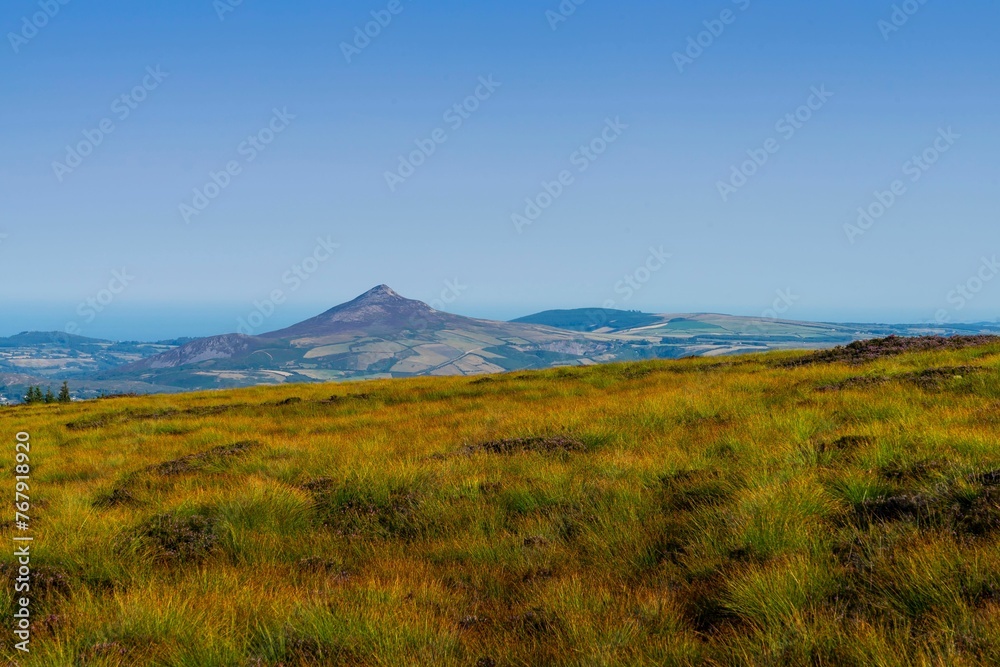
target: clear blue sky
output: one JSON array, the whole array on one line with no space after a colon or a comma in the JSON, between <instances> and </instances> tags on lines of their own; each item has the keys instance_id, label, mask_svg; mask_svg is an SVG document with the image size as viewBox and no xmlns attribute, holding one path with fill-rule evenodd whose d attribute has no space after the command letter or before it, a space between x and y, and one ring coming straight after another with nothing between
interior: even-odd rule
<instances>
[{"instance_id":1,"label":"clear blue sky","mask_svg":"<svg viewBox=\"0 0 1000 667\"><path fill-rule=\"evenodd\" d=\"M9 0L0 11L0 125L3 135L0 171L0 335L76 323L83 334L138 338L226 332L277 289L283 298L264 328L276 328L339 303L381 282L409 295L466 315L507 318L547 308L601 305L658 312L717 311L758 316L790 289L789 318L868 321L993 320L1000 316L1000 280L983 260L1000 253L997 195L1000 190L1000 5L992 0L910 0L901 15L889 0L827 3L749 0L682 3L587 0L564 18L558 0L493 3L416 0L289 2L186 0L179 2ZM399 159L417 149L417 140L436 149L400 183ZM525 199L548 203L543 181L558 195L530 225L515 225L511 215L533 214ZM202 210L188 215L213 174L228 185ZM344 54L375 11L388 24ZM72 168L66 147L96 141L93 151ZM878 191L891 206L858 228L859 207L879 212ZM934 164L911 163L926 150ZM734 166L754 175L732 180ZM112 280L124 267L127 286ZM577 152L594 141L595 153Z\"/></svg>"}]
</instances>

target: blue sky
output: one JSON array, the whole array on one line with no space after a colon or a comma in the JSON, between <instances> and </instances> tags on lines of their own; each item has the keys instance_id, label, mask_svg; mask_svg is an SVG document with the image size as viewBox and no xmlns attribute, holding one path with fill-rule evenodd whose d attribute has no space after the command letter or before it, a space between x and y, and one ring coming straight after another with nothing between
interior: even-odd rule
<instances>
[{"instance_id":1,"label":"blue sky","mask_svg":"<svg viewBox=\"0 0 1000 667\"><path fill-rule=\"evenodd\" d=\"M785 294L788 318L867 321L994 320L1000 315L1000 285L992 259L1000 250L997 214L1000 96L1000 4L983 0L813 3L749 0L683 3L589 0L510 2L496 4L423 0L265 3L260 0L163 2L12 0L0 8L0 118L4 149L0 155L0 335L75 324L80 333L127 339L232 332L240 318L259 310L271 330L338 304L379 283L460 314L506 319L546 308L602 305L659 312L711 311L758 316Z\"/></svg>"}]
</instances>

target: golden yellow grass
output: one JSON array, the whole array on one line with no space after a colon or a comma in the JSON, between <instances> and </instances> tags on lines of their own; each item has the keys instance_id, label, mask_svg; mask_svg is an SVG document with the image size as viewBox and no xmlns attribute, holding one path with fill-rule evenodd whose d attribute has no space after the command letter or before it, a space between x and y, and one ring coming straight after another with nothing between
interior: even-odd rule
<instances>
[{"instance_id":1,"label":"golden yellow grass","mask_svg":"<svg viewBox=\"0 0 1000 667\"><path fill-rule=\"evenodd\" d=\"M12 469L14 433L27 430L32 438L34 621L30 656L17 653L9 629L3 638L5 656L26 665L479 665L984 665L1000 663L1000 474L1000 446L1000 345L958 351L909 354L856 366L825 364L788 368L780 364L799 353L626 364L469 378L444 378L278 387L1 409L0 429ZM0 610L10 629L12 585L4 584ZM2 536L12 544L13 525L4 517ZM13 499L12 473L1 491ZM12 564L12 545L0 563Z\"/></svg>"}]
</instances>

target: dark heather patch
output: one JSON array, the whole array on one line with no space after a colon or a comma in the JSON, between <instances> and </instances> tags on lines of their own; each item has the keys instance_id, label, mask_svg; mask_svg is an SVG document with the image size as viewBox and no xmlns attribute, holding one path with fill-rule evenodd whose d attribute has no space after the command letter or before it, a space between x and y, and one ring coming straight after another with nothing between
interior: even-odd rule
<instances>
[{"instance_id":1,"label":"dark heather patch","mask_svg":"<svg viewBox=\"0 0 1000 667\"><path fill-rule=\"evenodd\" d=\"M985 489L973 499L955 505L953 510L955 514L954 527L956 533L973 537L985 537L993 534L1000 530L1000 489L991 487Z\"/></svg>"},{"instance_id":2,"label":"dark heather patch","mask_svg":"<svg viewBox=\"0 0 1000 667\"><path fill-rule=\"evenodd\" d=\"M645 378L654 372L652 368L627 366L622 368L618 375L625 380L632 380Z\"/></svg>"},{"instance_id":3,"label":"dark heather patch","mask_svg":"<svg viewBox=\"0 0 1000 667\"><path fill-rule=\"evenodd\" d=\"M337 562L316 556L310 556L299 560L296 567L299 572L311 574L324 574L329 576L335 583L345 583L353 579L355 574L348 570L343 568Z\"/></svg>"},{"instance_id":4,"label":"dark heather patch","mask_svg":"<svg viewBox=\"0 0 1000 667\"><path fill-rule=\"evenodd\" d=\"M855 517L862 526L900 521L914 521L944 528L957 536L976 538L990 536L1000 531L1000 487L981 485L978 489L964 490L953 482L938 486L936 492L904 494L866 500L855 506Z\"/></svg>"},{"instance_id":5,"label":"dark heather patch","mask_svg":"<svg viewBox=\"0 0 1000 667\"><path fill-rule=\"evenodd\" d=\"M120 641L105 641L93 645L81 652L80 657L82 664L90 664L92 660L102 662L107 659L124 658L128 656L132 653L132 649L124 643Z\"/></svg>"},{"instance_id":6,"label":"dark heather patch","mask_svg":"<svg viewBox=\"0 0 1000 667\"><path fill-rule=\"evenodd\" d=\"M858 341L845 346L838 346L832 349L820 351L791 360L781 362L779 366L796 367L822 363L845 362L856 366L868 362L909 352L945 350L955 350L1000 343L1000 337L986 335L945 337L941 336L907 337L894 336Z\"/></svg>"},{"instance_id":7,"label":"dark heather patch","mask_svg":"<svg viewBox=\"0 0 1000 667\"><path fill-rule=\"evenodd\" d=\"M985 487L989 487L1000 486L1000 469L975 474L968 476L969 481L979 484Z\"/></svg>"},{"instance_id":8,"label":"dark heather patch","mask_svg":"<svg viewBox=\"0 0 1000 667\"><path fill-rule=\"evenodd\" d=\"M688 470L662 476L660 480L664 495L663 500L664 508L670 510L690 511L706 505L715 505L725 502L731 495L731 490L727 488L720 474L714 471L696 471Z\"/></svg>"},{"instance_id":9,"label":"dark heather patch","mask_svg":"<svg viewBox=\"0 0 1000 667\"><path fill-rule=\"evenodd\" d=\"M70 577L68 571L61 567L55 565L37 564L32 561L30 579L30 595L33 601L47 602L55 598L65 597L70 591ZM12 590L14 580L18 575L20 564L16 562L2 562L0 566L0 576L5 582L9 582Z\"/></svg>"},{"instance_id":10,"label":"dark heather patch","mask_svg":"<svg viewBox=\"0 0 1000 667\"><path fill-rule=\"evenodd\" d=\"M218 523L214 518L202 515L182 517L171 514L161 514L153 517L138 528L138 537L153 548L155 557L159 560L184 563L201 561L213 553L219 545L220 539Z\"/></svg>"},{"instance_id":11,"label":"dark heather patch","mask_svg":"<svg viewBox=\"0 0 1000 667\"><path fill-rule=\"evenodd\" d=\"M161 476L172 476L196 470L203 464L207 462L224 460L241 455L261 444L257 441L241 441L233 444L218 446L202 453L188 455L149 467L144 471Z\"/></svg>"},{"instance_id":12,"label":"dark heather patch","mask_svg":"<svg viewBox=\"0 0 1000 667\"><path fill-rule=\"evenodd\" d=\"M393 490L385 497L377 497L362 485L350 482L337 483L329 478L320 478L302 485L313 495L313 508L317 519L321 525L344 537L392 537L411 539L417 536L421 529L418 510L420 505L420 498L415 492L402 488Z\"/></svg>"},{"instance_id":13,"label":"dark heather patch","mask_svg":"<svg viewBox=\"0 0 1000 667\"><path fill-rule=\"evenodd\" d=\"M164 408L162 409L126 410L121 412L100 414L82 418L66 424L67 429L75 431L97 429L112 425L136 421L160 419L178 415L179 411L173 408Z\"/></svg>"},{"instance_id":14,"label":"dark heather patch","mask_svg":"<svg viewBox=\"0 0 1000 667\"><path fill-rule=\"evenodd\" d=\"M563 436L553 436L551 437L533 437L495 440L473 445L466 445L460 452L469 456L480 452L507 455L522 452L540 452L545 453L568 452L576 452L585 451L586 447L581 441Z\"/></svg>"},{"instance_id":15,"label":"dark heather patch","mask_svg":"<svg viewBox=\"0 0 1000 667\"><path fill-rule=\"evenodd\" d=\"M853 376L837 382L816 387L816 391L825 392L838 391L846 389L870 387L887 383L890 379L886 376L880 375L871 375L869 376Z\"/></svg>"},{"instance_id":16,"label":"dark heather patch","mask_svg":"<svg viewBox=\"0 0 1000 667\"><path fill-rule=\"evenodd\" d=\"M739 624L740 618L726 606L724 599L724 582L720 573L715 573L707 577L696 578L690 582L685 592L683 603L682 613L695 631L704 634L712 634L729 629Z\"/></svg>"},{"instance_id":17,"label":"dark heather patch","mask_svg":"<svg viewBox=\"0 0 1000 667\"><path fill-rule=\"evenodd\" d=\"M752 546L747 545L733 549L728 552L729 559L737 563L746 563L759 564L766 563L769 559L767 556L762 554Z\"/></svg>"},{"instance_id":18,"label":"dark heather patch","mask_svg":"<svg viewBox=\"0 0 1000 667\"><path fill-rule=\"evenodd\" d=\"M281 406L286 406L300 403L304 400L299 397L290 397L283 400L274 402L268 405Z\"/></svg>"},{"instance_id":19,"label":"dark heather patch","mask_svg":"<svg viewBox=\"0 0 1000 667\"><path fill-rule=\"evenodd\" d=\"M953 366L947 367L933 368L921 371L907 373L899 378L905 381L910 382L924 389L938 389L946 382L951 379L960 378L980 373L984 370L980 367L966 366Z\"/></svg>"},{"instance_id":20,"label":"dark heather patch","mask_svg":"<svg viewBox=\"0 0 1000 667\"><path fill-rule=\"evenodd\" d=\"M535 548L544 547L549 545L549 540L543 536L539 535L534 535L523 538L522 545L527 548Z\"/></svg>"},{"instance_id":21,"label":"dark heather patch","mask_svg":"<svg viewBox=\"0 0 1000 667\"><path fill-rule=\"evenodd\" d=\"M304 490L315 493L331 490L336 485L335 480L329 477L318 477L298 485Z\"/></svg>"},{"instance_id":22,"label":"dark heather patch","mask_svg":"<svg viewBox=\"0 0 1000 667\"><path fill-rule=\"evenodd\" d=\"M936 460L923 460L920 461L904 463L900 462L895 462L883 465L879 469L879 475L884 479L891 481L903 482L910 481L919 481L927 479L933 473L945 469L943 462Z\"/></svg>"},{"instance_id":23,"label":"dark heather patch","mask_svg":"<svg viewBox=\"0 0 1000 667\"><path fill-rule=\"evenodd\" d=\"M848 451L856 449L863 446L867 446L874 443L874 439L870 436L856 435L843 435L828 443L824 443L820 445L820 452L825 451L828 449L838 451Z\"/></svg>"},{"instance_id":24,"label":"dark heather patch","mask_svg":"<svg viewBox=\"0 0 1000 667\"><path fill-rule=\"evenodd\" d=\"M365 664L352 648L339 642L331 643L309 635L295 628L285 626L280 637L272 638L257 637L253 643L252 651L255 655L245 664L249 667L273 667L347 665L358 665ZM271 656L266 659L262 654Z\"/></svg>"},{"instance_id":25,"label":"dark heather patch","mask_svg":"<svg viewBox=\"0 0 1000 667\"><path fill-rule=\"evenodd\" d=\"M361 401L367 401L376 398L375 394L369 393L356 393L358 394L337 395L333 395L326 399L319 401L320 404L331 405L337 405L346 403L354 400Z\"/></svg>"},{"instance_id":26,"label":"dark heather patch","mask_svg":"<svg viewBox=\"0 0 1000 667\"><path fill-rule=\"evenodd\" d=\"M947 366L906 373L892 376L882 375L875 375L853 376L834 383L818 386L815 390L825 392L856 388L863 388L882 385L895 381L910 383L927 390L939 389L948 380L964 377L982 372L982 368L970 366Z\"/></svg>"},{"instance_id":27,"label":"dark heather patch","mask_svg":"<svg viewBox=\"0 0 1000 667\"><path fill-rule=\"evenodd\" d=\"M65 624L65 616L58 614L48 614L38 619L36 619L37 627L43 632L51 634L63 628Z\"/></svg>"},{"instance_id":28,"label":"dark heather patch","mask_svg":"<svg viewBox=\"0 0 1000 667\"><path fill-rule=\"evenodd\" d=\"M457 621L457 625L460 629L467 630L480 626L485 623L485 619L477 615L466 615Z\"/></svg>"},{"instance_id":29,"label":"dark heather patch","mask_svg":"<svg viewBox=\"0 0 1000 667\"><path fill-rule=\"evenodd\" d=\"M337 562L316 556L310 556L300 559L297 564L297 568L301 571L314 572L328 572L338 568Z\"/></svg>"},{"instance_id":30,"label":"dark heather patch","mask_svg":"<svg viewBox=\"0 0 1000 667\"><path fill-rule=\"evenodd\" d=\"M99 494L92 503L94 507L105 509L119 507L135 506L140 503L128 487L130 480L123 485L116 487L105 493Z\"/></svg>"},{"instance_id":31,"label":"dark heather patch","mask_svg":"<svg viewBox=\"0 0 1000 667\"><path fill-rule=\"evenodd\" d=\"M189 408L182 411L182 415L197 416L209 416L221 414L241 408L251 407L247 404L233 404L231 405L224 405L202 406Z\"/></svg>"},{"instance_id":32,"label":"dark heather patch","mask_svg":"<svg viewBox=\"0 0 1000 667\"><path fill-rule=\"evenodd\" d=\"M218 446L204 452L184 456L176 459L153 465L130 474L116 486L109 491L98 494L92 502L93 507L105 509L117 507L140 505L139 501L132 491L132 486L138 477L144 474L148 474L164 477L170 477L199 470L206 463L221 462L243 454L261 444L257 441L241 441L231 444Z\"/></svg>"},{"instance_id":33,"label":"dark heather patch","mask_svg":"<svg viewBox=\"0 0 1000 667\"><path fill-rule=\"evenodd\" d=\"M124 392L120 393L106 394L97 397L97 400L109 400L125 398L136 398L140 396L140 394L133 392Z\"/></svg>"},{"instance_id":34,"label":"dark heather patch","mask_svg":"<svg viewBox=\"0 0 1000 667\"><path fill-rule=\"evenodd\" d=\"M900 495L864 500L855 507L857 517L865 524L870 523L925 519L929 517L933 509L933 502L929 496L921 494L905 495Z\"/></svg>"},{"instance_id":35,"label":"dark heather patch","mask_svg":"<svg viewBox=\"0 0 1000 667\"><path fill-rule=\"evenodd\" d=\"M122 424L139 421L148 421L172 418L182 416L213 416L240 409L251 407L248 403L205 406L198 406L184 409L170 408L146 409L133 409L112 413L107 413L85 417L65 424L67 429L74 431L98 429L113 425Z\"/></svg>"},{"instance_id":36,"label":"dark heather patch","mask_svg":"<svg viewBox=\"0 0 1000 667\"><path fill-rule=\"evenodd\" d=\"M558 633L561 629L561 623L554 613L541 608L534 608L507 618L505 626L510 631L523 637L539 637L548 636Z\"/></svg>"}]
</instances>

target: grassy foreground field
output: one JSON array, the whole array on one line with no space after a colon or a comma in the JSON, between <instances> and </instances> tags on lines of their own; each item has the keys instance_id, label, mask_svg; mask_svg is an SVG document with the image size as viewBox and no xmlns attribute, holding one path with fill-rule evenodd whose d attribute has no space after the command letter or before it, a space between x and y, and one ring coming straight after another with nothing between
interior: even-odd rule
<instances>
[{"instance_id":1,"label":"grassy foreground field","mask_svg":"<svg viewBox=\"0 0 1000 667\"><path fill-rule=\"evenodd\" d=\"M33 621L30 656L13 650L13 507L3 518L3 648L12 665L241 666L353 665L990 665L1000 661L1000 344L880 356L859 363L798 353L626 364L492 376L293 386L2 409L0 423L11 471L17 431L31 434ZM14 477L9 473L1 488L13 501Z\"/></svg>"}]
</instances>

